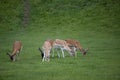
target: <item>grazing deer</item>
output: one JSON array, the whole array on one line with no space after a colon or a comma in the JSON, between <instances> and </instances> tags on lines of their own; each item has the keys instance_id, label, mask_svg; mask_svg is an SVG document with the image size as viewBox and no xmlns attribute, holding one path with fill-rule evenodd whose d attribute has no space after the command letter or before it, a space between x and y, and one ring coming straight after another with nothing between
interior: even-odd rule
<instances>
[{"instance_id":1,"label":"grazing deer","mask_svg":"<svg viewBox=\"0 0 120 80\"><path fill-rule=\"evenodd\" d=\"M61 50L62 51L63 59L65 57L64 52L64 50L67 50L70 54L71 55L73 56L74 55L74 51L71 50L66 42L66 41L58 39L56 39L53 43L53 48L56 48ZM59 55L58 55L59 57L61 56Z\"/></svg>"},{"instance_id":2,"label":"grazing deer","mask_svg":"<svg viewBox=\"0 0 120 80\"><path fill-rule=\"evenodd\" d=\"M55 41L50 39L46 40L47 42L49 42L52 48L51 48L51 50L50 50L50 55L52 53L52 57L54 56L54 49L58 49L59 48L53 47L53 42ZM41 55L43 59L44 54L42 50L39 48L40 53L41 52ZM60 57L60 55L59 52L57 52L58 53L58 57ZM60 49L60 48L59 49Z\"/></svg>"},{"instance_id":3,"label":"grazing deer","mask_svg":"<svg viewBox=\"0 0 120 80\"><path fill-rule=\"evenodd\" d=\"M76 52L76 50L80 50L81 51L83 55L87 55L86 54L88 50L89 49L83 49L79 42L80 41L70 39L66 39L68 40L65 40L68 44L70 48L72 48L74 51L76 56L77 55Z\"/></svg>"},{"instance_id":4,"label":"grazing deer","mask_svg":"<svg viewBox=\"0 0 120 80\"><path fill-rule=\"evenodd\" d=\"M22 48L22 43L19 41L15 41L13 45L13 49L11 54L9 53L6 54L9 55L9 56L12 61L16 61L16 56L19 55Z\"/></svg>"},{"instance_id":5,"label":"grazing deer","mask_svg":"<svg viewBox=\"0 0 120 80\"><path fill-rule=\"evenodd\" d=\"M40 50L42 57L42 61L45 62L43 61L48 61L49 63L50 59L50 54L52 47L51 42L50 44L50 40L46 40L43 45L41 50L39 47L39 51Z\"/></svg>"}]
</instances>

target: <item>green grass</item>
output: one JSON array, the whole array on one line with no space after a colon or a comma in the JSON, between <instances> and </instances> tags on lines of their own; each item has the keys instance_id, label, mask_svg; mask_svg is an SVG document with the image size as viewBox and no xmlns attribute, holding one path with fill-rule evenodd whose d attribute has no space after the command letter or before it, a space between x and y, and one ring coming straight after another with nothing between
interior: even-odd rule
<instances>
[{"instance_id":1,"label":"green grass","mask_svg":"<svg viewBox=\"0 0 120 80\"><path fill-rule=\"evenodd\" d=\"M120 7L119 9L120 4L119 0L30 0L31 9L30 18L30 23L24 30L21 25L22 21L22 17L23 13L22 12L23 6L22 1L15 2L12 0L0 0L0 27L1 25L0 32L0 80L56 80L102 80L120 80L120 63L119 65L120 57L120 45L119 47L120 39L120 27L119 29L120 24L119 22L120 18L119 13L120 15ZM44 40L49 39L57 39L55 38L64 39L76 39L80 41L81 45L85 48L89 48L88 54L84 57L79 51L77 57L71 57L66 51L65 58L58 58L56 53L55 57L51 57L49 62L42 62L42 61L38 47L42 47ZM11 62L9 58L6 54L7 52L11 52L12 48L12 45L15 40L21 40L23 44L23 49L20 55L20 59L15 62ZM14 4L11 6L9 5Z\"/></svg>"},{"instance_id":2,"label":"green grass","mask_svg":"<svg viewBox=\"0 0 120 80\"><path fill-rule=\"evenodd\" d=\"M36 34L32 34L30 31L29 33L25 33L23 36L23 33L17 34L6 39L1 41L1 45L2 47L0 49L1 50L0 59L1 63L0 70L1 71L0 76L1 80L9 80L14 79L18 80L22 79L24 80L28 79L31 80L35 79L37 80L41 79L44 80L48 79L49 80L53 79L54 80L58 79L58 80L62 79L63 80L73 80L73 79L77 80L81 79L86 80L96 80L96 79L100 80L101 78L104 80L114 80L112 79L118 80L120 79L119 74L120 74L119 69L120 71L119 58L120 56L119 51L120 53L119 39L114 38L114 36L112 36L109 34L105 35L107 34L102 35L100 34L92 34L95 37L87 37L87 36L81 39L81 43L85 48L88 47L90 49L87 55L86 56L82 56L82 54L78 52L78 58L70 57L68 53L66 53L66 57L64 59L62 58L58 59L57 54L56 55L53 59L51 56L51 61L49 62L41 62L41 57L39 52L38 49L39 45L41 47L48 34L44 34L44 37L42 38L41 39L42 35L37 33L39 33L40 32L36 32ZM24 46L20 56L20 60L15 62L11 62L6 54L6 52L11 50L12 42L17 39L19 39L23 42L23 46ZM89 33L89 31L85 31L85 32ZM91 34L87 34L89 36L91 36ZM61 36L59 36L62 38L65 38ZM84 31L83 32L80 33L84 33ZM50 36L52 35L51 33ZM54 38L56 37L51 37Z\"/></svg>"}]
</instances>

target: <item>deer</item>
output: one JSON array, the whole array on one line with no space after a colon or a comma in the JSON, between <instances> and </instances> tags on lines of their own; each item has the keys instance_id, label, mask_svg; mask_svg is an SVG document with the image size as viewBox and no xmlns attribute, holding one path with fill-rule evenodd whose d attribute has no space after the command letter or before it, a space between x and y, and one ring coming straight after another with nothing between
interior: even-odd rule
<instances>
[{"instance_id":1,"label":"deer","mask_svg":"<svg viewBox=\"0 0 120 80\"><path fill-rule=\"evenodd\" d=\"M75 54L73 50L71 50L65 40L57 39L53 40L45 40L44 45L43 43L42 50L40 47L39 50L41 53L42 58L42 62L46 61L49 62L50 60L51 51L53 51L53 56L54 54L54 49L60 49L62 52L63 59L65 57L64 52L64 50L67 50L72 57L74 54ZM60 57L60 55L58 52L58 57Z\"/></svg>"},{"instance_id":2,"label":"deer","mask_svg":"<svg viewBox=\"0 0 120 80\"><path fill-rule=\"evenodd\" d=\"M52 47L51 42L50 44L50 40L46 40L43 45L41 50L41 48L39 48L40 53L41 51L42 58L42 62L46 61L49 62L50 60L50 54Z\"/></svg>"},{"instance_id":3,"label":"deer","mask_svg":"<svg viewBox=\"0 0 120 80\"><path fill-rule=\"evenodd\" d=\"M63 59L65 57L64 52L64 50L68 51L71 56L73 56L75 54L74 51L69 48L68 43L64 40L59 39L55 39L54 43L53 41L53 47L52 45L53 49L60 49L62 52ZM60 57L60 54L57 55Z\"/></svg>"},{"instance_id":4,"label":"deer","mask_svg":"<svg viewBox=\"0 0 120 80\"><path fill-rule=\"evenodd\" d=\"M12 61L16 61L16 57L19 56L20 53L22 49L22 45L21 41L15 41L13 45L12 52L13 53L7 53L7 56L8 54L11 60Z\"/></svg>"},{"instance_id":5,"label":"deer","mask_svg":"<svg viewBox=\"0 0 120 80\"><path fill-rule=\"evenodd\" d=\"M67 42L70 48L74 50L75 54L75 56L77 56L77 52L75 51L79 50L83 55L87 55L86 54L88 50L88 47L87 49L83 49L79 41L77 40L69 39L64 40Z\"/></svg>"}]
</instances>

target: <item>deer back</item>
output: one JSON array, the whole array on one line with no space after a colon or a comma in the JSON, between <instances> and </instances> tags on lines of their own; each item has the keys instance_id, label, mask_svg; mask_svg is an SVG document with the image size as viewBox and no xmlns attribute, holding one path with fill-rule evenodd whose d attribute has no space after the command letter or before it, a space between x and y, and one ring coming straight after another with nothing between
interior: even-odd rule
<instances>
[{"instance_id":1,"label":"deer back","mask_svg":"<svg viewBox=\"0 0 120 80\"><path fill-rule=\"evenodd\" d=\"M22 43L19 41L15 41L13 45L12 55L16 55L15 54L19 53L22 47Z\"/></svg>"}]
</instances>

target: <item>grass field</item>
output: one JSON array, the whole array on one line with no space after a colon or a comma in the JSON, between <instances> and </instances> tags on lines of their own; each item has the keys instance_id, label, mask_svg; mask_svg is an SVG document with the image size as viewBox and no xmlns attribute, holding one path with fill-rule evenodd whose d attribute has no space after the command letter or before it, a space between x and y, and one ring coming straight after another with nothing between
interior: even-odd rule
<instances>
[{"instance_id":1,"label":"grass field","mask_svg":"<svg viewBox=\"0 0 120 80\"><path fill-rule=\"evenodd\" d=\"M22 1L5 0L1 0L0 3L0 31L0 80L102 80L120 80L120 35L119 37L120 31L119 24L120 18L120 4L119 0L29 0L31 5L30 18L30 22L26 28L21 28L22 18L22 10L23 8ZM71 57L66 51L65 58L58 58L56 53L55 57L51 57L49 62L41 62L41 57L38 48L43 45L44 40L49 39L57 39L55 38L64 39L78 39L84 48L89 48L88 54L84 57L79 51L77 57ZM15 40L21 40L23 44L23 48L18 61L12 63L9 58L6 54L7 52L11 52L12 48L12 45Z\"/></svg>"}]
</instances>

